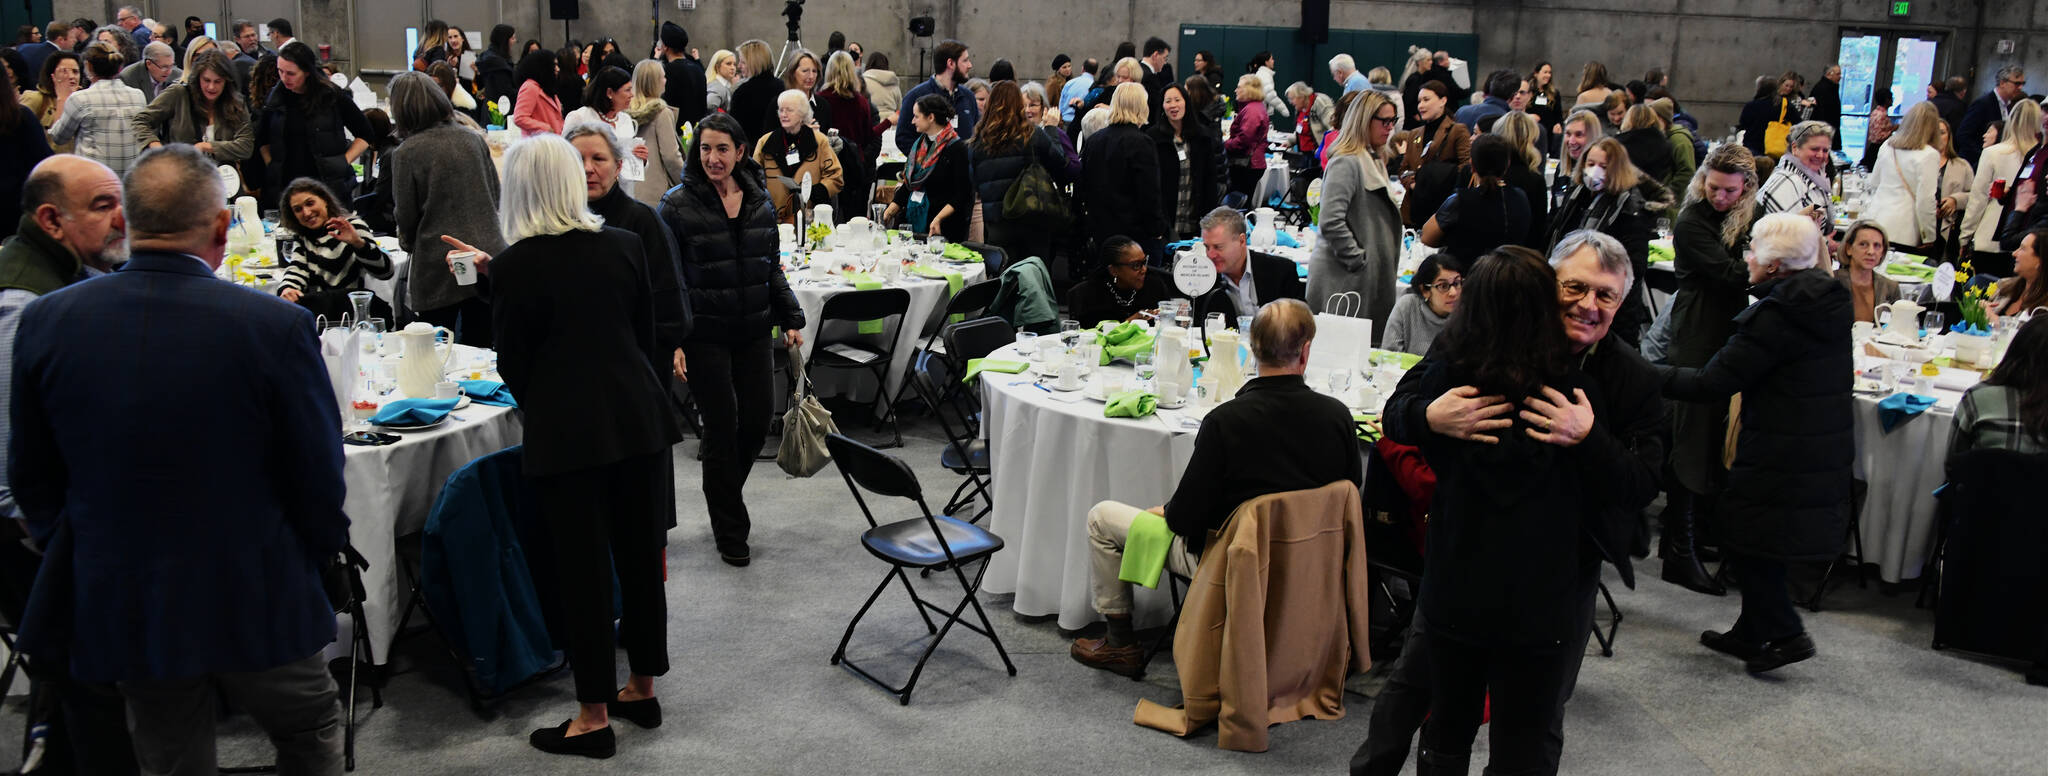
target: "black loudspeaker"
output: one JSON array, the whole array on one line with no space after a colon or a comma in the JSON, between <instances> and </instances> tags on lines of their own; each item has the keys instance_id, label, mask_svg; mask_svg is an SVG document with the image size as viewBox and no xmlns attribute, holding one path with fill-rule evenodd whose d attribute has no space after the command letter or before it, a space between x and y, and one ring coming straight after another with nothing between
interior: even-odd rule
<instances>
[{"instance_id":1,"label":"black loudspeaker","mask_svg":"<svg viewBox=\"0 0 2048 776\"><path fill-rule=\"evenodd\" d=\"M580 0L549 0L550 19L557 20L574 20L580 18Z\"/></svg>"},{"instance_id":2,"label":"black loudspeaker","mask_svg":"<svg viewBox=\"0 0 2048 776\"><path fill-rule=\"evenodd\" d=\"M1300 37L1303 42L1314 44L1323 44L1329 42L1330 10L1330 0L1301 0L1301 20Z\"/></svg>"},{"instance_id":3,"label":"black loudspeaker","mask_svg":"<svg viewBox=\"0 0 2048 776\"><path fill-rule=\"evenodd\" d=\"M909 18L908 29L915 37L933 37L935 30L935 18L927 16Z\"/></svg>"}]
</instances>

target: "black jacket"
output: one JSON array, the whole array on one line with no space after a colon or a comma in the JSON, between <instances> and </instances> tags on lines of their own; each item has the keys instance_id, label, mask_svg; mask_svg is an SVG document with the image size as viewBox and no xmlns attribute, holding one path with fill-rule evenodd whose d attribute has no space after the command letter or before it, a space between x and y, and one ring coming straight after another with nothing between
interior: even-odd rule
<instances>
[{"instance_id":1,"label":"black jacket","mask_svg":"<svg viewBox=\"0 0 2048 776\"><path fill-rule=\"evenodd\" d=\"M940 233L948 242L961 242L967 239L976 195L970 167L966 141L956 140L940 153L930 173L914 186L907 181L897 187L893 201L903 208L907 219L912 192L922 191L926 198L926 218L936 217L946 205L952 205L954 212L941 222ZM923 234L928 223L912 225L914 233Z\"/></svg>"},{"instance_id":2,"label":"black jacket","mask_svg":"<svg viewBox=\"0 0 2048 776\"><path fill-rule=\"evenodd\" d=\"M668 362L667 356L682 345L691 332L692 318L687 286L682 284L676 242L668 227L664 225L653 209L626 194L622 188L615 185L607 194L589 203L593 212L605 219L606 225L633 233L640 239L647 264L658 348L664 359L656 365L663 370Z\"/></svg>"},{"instance_id":3,"label":"black jacket","mask_svg":"<svg viewBox=\"0 0 2048 776\"><path fill-rule=\"evenodd\" d=\"M1140 80L1148 95L1149 116L1156 118L1163 116L1163 96L1166 88L1177 83L1172 65L1168 63L1161 71L1153 72L1141 59L1140 68L1143 73Z\"/></svg>"},{"instance_id":4,"label":"black jacket","mask_svg":"<svg viewBox=\"0 0 2048 776\"><path fill-rule=\"evenodd\" d=\"M1660 128L1640 128L1620 133L1616 138L1624 147L1632 164L1651 180L1661 181L1669 177L1673 166L1671 142Z\"/></svg>"},{"instance_id":5,"label":"black jacket","mask_svg":"<svg viewBox=\"0 0 2048 776\"><path fill-rule=\"evenodd\" d=\"M1299 375L1273 375L1249 380L1232 400L1221 405L1204 417L1190 458L1176 489L1165 505L1168 525L1192 551L1204 548L1209 531L1220 528L1240 504L1259 495L1316 488L1341 479L1363 485L1363 465L1350 411L1338 400L1313 392Z\"/></svg>"},{"instance_id":6,"label":"black jacket","mask_svg":"<svg viewBox=\"0 0 2048 776\"><path fill-rule=\"evenodd\" d=\"M1077 189L1077 200L1086 216L1087 234L1099 242L1115 235L1123 235L1143 243L1163 238L1166 224L1162 215L1159 163L1153 143L1140 128L1130 124L1113 124L1089 136L1082 150L1083 159L1082 178Z\"/></svg>"},{"instance_id":7,"label":"black jacket","mask_svg":"<svg viewBox=\"0 0 2048 776\"><path fill-rule=\"evenodd\" d=\"M607 227L598 232L579 231L522 239L497 255L491 262L492 310L500 372L519 402L524 418L524 471L530 475L558 474L586 469L664 450L682 438L654 364L669 361L656 351L653 305L640 238L623 230Z\"/></svg>"},{"instance_id":8,"label":"black jacket","mask_svg":"<svg viewBox=\"0 0 2048 776\"><path fill-rule=\"evenodd\" d=\"M1974 166L1978 163L1982 149L1982 135L1992 122L2003 120L2006 108L1994 89L1985 93L1969 105L1959 125L1953 125L1952 137L1957 157L1964 159Z\"/></svg>"},{"instance_id":9,"label":"black jacket","mask_svg":"<svg viewBox=\"0 0 2048 776\"><path fill-rule=\"evenodd\" d=\"M663 66L667 81L663 96L664 101L678 112L678 120L684 122L699 122L707 111L706 103L707 91L706 77L702 67L695 61L685 56L665 62Z\"/></svg>"},{"instance_id":10,"label":"black jacket","mask_svg":"<svg viewBox=\"0 0 2048 776\"><path fill-rule=\"evenodd\" d=\"M268 146L273 158L266 166L265 197L273 199L282 193L289 182L300 177L310 177L325 183L340 197L352 197L358 179L344 153L351 144L349 137L366 138L372 134L368 121L346 92L335 89L320 99L299 95L280 85L269 94L258 119L257 138L259 149Z\"/></svg>"},{"instance_id":11,"label":"black jacket","mask_svg":"<svg viewBox=\"0 0 2048 776\"><path fill-rule=\"evenodd\" d=\"M1299 274L1299 265L1288 259L1253 251L1248 254L1247 262L1254 281L1254 290L1260 305L1282 298L1305 300L1305 283ZM1239 312L1230 299L1220 276L1212 290L1193 300L1193 318L1197 321L1205 321L1209 312L1223 312L1228 326L1235 328Z\"/></svg>"},{"instance_id":12,"label":"black jacket","mask_svg":"<svg viewBox=\"0 0 2048 776\"><path fill-rule=\"evenodd\" d=\"M495 102L500 96L509 96L516 100L518 81L513 63L493 50L487 49L478 56L475 69L476 75L475 81L483 102Z\"/></svg>"},{"instance_id":13,"label":"black jacket","mask_svg":"<svg viewBox=\"0 0 2048 776\"><path fill-rule=\"evenodd\" d=\"M786 88L781 80L772 76L754 76L734 88L726 111L738 121L746 136L742 139L746 147L751 147L760 137L779 126L776 114L776 99Z\"/></svg>"},{"instance_id":14,"label":"black jacket","mask_svg":"<svg viewBox=\"0 0 2048 776\"><path fill-rule=\"evenodd\" d=\"M1543 252L1550 246L1546 241L1550 230L1549 195L1542 174L1519 163L1512 163L1504 179L1509 186L1521 191L1524 195L1530 208L1530 224L1528 234L1520 244ZM1462 173L1469 178L1469 168Z\"/></svg>"},{"instance_id":15,"label":"black jacket","mask_svg":"<svg viewBox=\"0 0 2048 776\"><path fill-rule=\"evenodd\" d=\"M1437 349L1402 379L1384 414L1387 439L1421 448L1438 480L1427 529L1425 570L1420 600L1431 634L1471 643L1557 647L1583 635L1573 631L1584 596L1597 583L1600 554L1588 537L1613 533L1599 528L1614 514L1605 508L1611 501L1633 500L1649 482L1634 482L1624 494L1615 484L1627 474L1640 475L1641 464L1598 420L1585 442L1568 448L1532 440L1525 431L1534 426L1517 416L1512 427L1497 431L1498 444L1463 441L1429 431L1422 408L1451 389L1474 382ZM1609 405L1603 389L1584 373L1575 371L1547 383L1567 395L1580 388L1596 408Z\"/></svg>"},{"instance_id":16,"label":"black jacket","mask_svg":"<svg viewBox=\"0 0 2048 776\"><path fill-rule=\"evenodd\" d=\"M1841 120L1841 105L1840 88L1838 83L1823 77L1815 85L1809 95L1816 99L1809 115L1810 119L1823 122L1837 129L1837 147L1839 147L1839 131Z\"/></svg>"},{"instance_id":17,"label":"black jacket","mask_svg":"<svg viewBox=\"0 0 2048 776\"><path fill-rule=\"evenodd\" d=\"M1753 288L1760 300L1736 317L1737 333L1702 368L1668 368L1663 389L1667 398L1720 403L1739 391L1743 396L1735 455L1718 508L1725 548L1734 552L1792 561L1833 559L1841 552L1847 527L1855 436L1851 389L1854 365L1851 349L1852 295L1847 288L1820 269L1809 269Z\"/></svg>"},{"instance_id":18,"label":"black jacket","mask_svg":"<svg viewBox=\"0 0 2048 776\"><path fill-rule=\"evenodd\" d=\"M1219 131L1214 124L1195 120L1183 120L1183 141L1187 148L1188 164L1193 165L1189 178L1190 207L1196 221L1220 203L1227 180L1225 155ZM1173 129L1163 120L1155 123L1145 131L1152 141L1159 169L1161 211L1164 225L1169 228L1173 227L1178 200L1181 163L1175 147Z\"/></svg>"},{"instance_id":19,"label":"black jacket","mask_svg":"<svg viewBox=\"0 0 2048 776\"><path fill-rule=\"evenodd\" d=\"M1066 163L1065 152L1047 133L1034 129L1024 145L999 153L985 155L976 143L967 143L971 177L975 193L982 205L984 226L1003 223L1003 208L1005 197L1016 180L1034 161L1044 167L1056 183L1065 184Z\"/></svg>"},{"instance_id":20,"label":"black jacket","mask_svg":"<svg viewBox=\"0 0 2048 776\"><path fill-rule=\"evenodd\" d=\"M1952 132L1960 127L1969 106L1963 98L1947 92L1942 92L1926 100L1934 106L1941 119L1948 124Z\"/></svg>"},{"instance_id":21,"label":"black jacket","mask_svg":"<svg viewBox=\"0 0 2048 776\"><path fill-rule=\"evenodd\" d=\"M688 342L732 344L767 338L772 327L801 331L805 318L780 267L775 212L767 194L759 165L743 159L734 174L745 193L736 229L710 182L687 170L683 182L663 196L659 217L677 239L683 287L687 288L689 309L694 314Z\"/></svg>"}]
</instances>

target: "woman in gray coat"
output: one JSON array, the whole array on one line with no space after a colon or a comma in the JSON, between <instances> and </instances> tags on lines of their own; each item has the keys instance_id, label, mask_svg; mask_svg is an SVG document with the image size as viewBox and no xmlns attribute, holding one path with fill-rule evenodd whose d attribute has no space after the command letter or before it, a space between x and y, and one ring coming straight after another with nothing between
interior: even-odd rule
<instances>
[{"instance_id":1,"label":"woman in gray coat","mask_svg":"<svg viewBox=\"0 0 2048 776\"><path fill-rule=\"evenodd\" d=\"M1307 301L1313 310L1323 313L1334 295L1356 292L1363 303L1357 315L1384 324L1390 316L1396 296L1395 282L1402 230L1399 213L1389 195L1389 179L1383 159L1387 143L1399 121L1399 110L1383 94L1372 92L1361 95L1346 114L1325 169L1319 236L1308 268Z\"/></svg>"},{"instance_id":2,"label":"woman in gray coat","mask_svg":"<svg viewBox=\"0 0 2048 776\"><path fill-rule=\"evenodd\" d=\"M408 302L420 319L454 331L460 343L489 348L493 343L490 306L478 293L478 285L458 285L444 258L450 248L443 238L455 238L493 256L507 248L498 221L499 178L484 138L454 123L454 105L434 81L424 73L410 72L394 77L391 83L392 116L396 132L405 139L392 153L393 201L401 247L410 254Z\"/></svg>"},{"instance_id":3,"label":"woman in gray coat","mask_svg":"<svg viewBox=\"0 0 2048 776\"><path fill-rule=\"evenodd\" d=\"M662 64L651 60L643 60L634 68L632 82L634 95L626 111L638 128L637 136L644 144L638 155L645 166L643 179L631 183L630 191L634 199L656 209L666 192L681 181L683 162L678 132L679 121L676 110L662 99L667 79Z\"/></svg>"}]
</instances>

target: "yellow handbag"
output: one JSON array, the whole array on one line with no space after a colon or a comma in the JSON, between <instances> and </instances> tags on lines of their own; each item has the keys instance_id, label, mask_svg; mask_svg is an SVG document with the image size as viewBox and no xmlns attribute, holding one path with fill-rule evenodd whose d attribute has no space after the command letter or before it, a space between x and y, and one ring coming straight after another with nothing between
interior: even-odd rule
<instances>
[{"instance_id":1,"label":"yellow handbag","mask_svg":"<svg viewBox=\"0 0 2048 776\"><path fill-rule=\"evenodd\" d=\"M1766 155L1774 157L1780 157L1788 151L1788 138L1791 125L1786 120L1788 101L1780 97L1780 114L1778 119L1767 124L1764 134L1764 146Z\"/></svg>"}]
</instances>

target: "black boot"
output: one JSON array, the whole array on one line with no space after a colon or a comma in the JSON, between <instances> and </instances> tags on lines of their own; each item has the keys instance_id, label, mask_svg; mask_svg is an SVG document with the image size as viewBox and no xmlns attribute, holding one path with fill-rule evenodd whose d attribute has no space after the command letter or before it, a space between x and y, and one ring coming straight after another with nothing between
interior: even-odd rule
<instances>
[{"instance_id":1,"label":"black boot","mask_svg":"<svg viewBox=\"0 0 2048 776\"><path fill-rule=\"evenodd\" d=\"M1662 529L1659 544L1659 556L1663 561L1661 576L1663 580L1700 593L1715 596L1724 596L1727 589L1707 572L1694 552L1695 511L1702 499L1680 487L1667 494L1667 507L1662 516Z\"/></svg>"}]
</instances>

